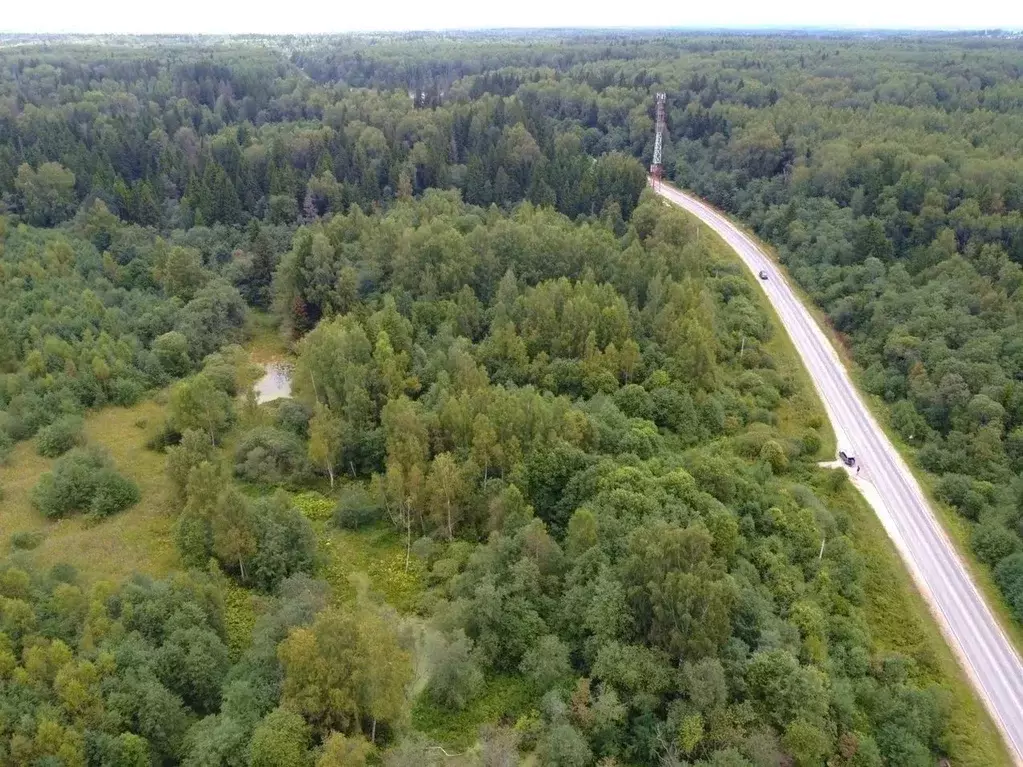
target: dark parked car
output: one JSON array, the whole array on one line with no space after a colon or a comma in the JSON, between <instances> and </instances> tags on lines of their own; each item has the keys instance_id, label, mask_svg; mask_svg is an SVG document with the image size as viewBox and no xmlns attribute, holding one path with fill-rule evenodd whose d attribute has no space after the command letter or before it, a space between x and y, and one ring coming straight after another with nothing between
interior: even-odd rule
<instances>
[{"instance_id":1,"label":"dark parked car","mask_svg":"<svg viewBox=\"0 0 1023 767\"><path fill-rule=\"evenodd\" d=\"M852 467L856 465L856 458L848 454L844 451L839 451L839 457L846 466Z\"/></svg>"}]
</instances>

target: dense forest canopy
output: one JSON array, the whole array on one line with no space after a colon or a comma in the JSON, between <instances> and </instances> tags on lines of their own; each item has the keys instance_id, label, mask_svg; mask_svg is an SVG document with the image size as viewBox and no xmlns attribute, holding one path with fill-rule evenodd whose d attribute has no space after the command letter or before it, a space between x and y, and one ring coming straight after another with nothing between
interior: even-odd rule
<instances>
[{"instance_id":1,"label":"dense forest canopy","mask_svg":"<svg viewBox=\"0 0 1023 767\"><path fill-rule=\"evenodd\" d=\"M719 243L643 189L653 140L653 92L668 92L667 175L745 219L766 238L849 344L868 389L890 402L892 426L936 477L938 494L975 523L974 548L1023 617L1023 398L1017 289L1023 282L1023 92L1020 41L1001 37L548 33L541 35L443 35L55 44L0 49L0 455L28 438L51 463L30 494L35 512L104 524L139 502L140 489L83 429L83 414L155 397L165 407L148 446L165 454L178 573L114 583L33 565L31 534L11 536L17 553L0 565L0 764L413 765L440 763L457 743L465 763L508 764L529 753L544 765L929 765L958 748L953 699L920 656L880 648L864 583L875 562L856 543L844 475L815 466L832 445L816 404L751 279ZM368 585L332 582L328 530L386 536L415 595L394 605ZM255 318L270 316L295 353L292 399L256 403L244 343ZM238 593L259 606L250 625L232 620Z\"/></svg>"}]
</instances>

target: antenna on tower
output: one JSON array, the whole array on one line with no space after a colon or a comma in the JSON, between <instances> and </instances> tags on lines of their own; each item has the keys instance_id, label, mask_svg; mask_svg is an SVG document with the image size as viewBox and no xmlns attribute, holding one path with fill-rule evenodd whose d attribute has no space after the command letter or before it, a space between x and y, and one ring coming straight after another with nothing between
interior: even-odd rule
<instances>
[{"instance_id":1,"label":"antenna on tower","mask_svg":"<svg viewBox=\"0 0 1023 767\"><path fill-rule=\"evenodd\" d=\"M663 171L662 164L662 154L663 136L665 132L666 123L665 114L665 106L666 94L662 92L656 94L656 118L655 141L651 166L650 173L654 187L659 188Z\"/></svg>"}]
</instances>

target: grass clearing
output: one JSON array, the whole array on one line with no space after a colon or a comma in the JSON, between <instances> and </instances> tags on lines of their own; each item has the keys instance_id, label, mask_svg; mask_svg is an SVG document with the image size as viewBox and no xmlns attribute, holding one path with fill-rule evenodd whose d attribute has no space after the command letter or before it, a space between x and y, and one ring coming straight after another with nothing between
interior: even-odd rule
<instances>
[{"instance_id":1,"label":"grass clearing","mask_svg":"<svg viewBox=\"0 0 1023 767\"><path fill-rule=\"evenodd\" d=\"M351 577L364 574L372 591L400 612L409 613L414 610L424 589L422 566L413 556L406 571L404 543L392 528L382 525L357 531L346 531L337 529L327 523L320 523L318 531L324 564L321 576L330 584L335 602L342 603L353 600L357 591Z\"/></svg>"},{"instance_id":2,"label":"grass clearing","mask_svg":"<svg viewBox=\"0 0 1023 767\"><path fill-rule=\"evenodd\" d=\"M231 578L224 576L219 580L224 598L224 621L231 662L237 662L245 651L251 645L253 629L257 619L263 608L260 596L254 592L240 585Z\"/></svg>"},{"instance_id":3,"label":"grass clearing","mask_svg":"<svg viewBox=\"0 0 1023 767\"><path fill-rule=\"evenodd\" d=\"M280 331L276 318L267 313L254 310L250 310L248 317L247 332L249 337L244 348L248 351L253 362L257 364L264 364L291 356L291 352Z\"/></svg>"},{"instance_id":4,"label":"grass clearing","mask_svg":"<svg viewBox=\"0 0 1023 767\"><path fill-rule=\"evenodd\" d=\"M87 415L83 424L87 443L104 447L110 454L118 470L138 483L141 493L141 502L128 510L98 522L91 522L80 516L49 521L31 506L31 491L41 475L52 467L54 461L37 455L31 440L16 446L7 465L0 467L0 485L6 491L0 507L0 540L9 549L10 535L23 531L37 531L45 535L40 545L26 555L43 569L62 561L74 565L88 581L105 579L120 581L137 571L161 577L171 571L177 560L173 537L173 517L170 506L169 485L164 473L164 455L145 449L146 438L163 420L165 407L152 399L129 408L109 407Z\"/></svg>"},{"instance_id":5,"label":"grass clearing","mask_svg":"<svg viewBox=\"0 0 1023 767\"><path fill-rule=\"evenodd\" d=\"M411 721L414 728L447 747L457 749L467 749L477 742L481 726L492 723L513 724L519 717L528 712L534 700L534 696L528 684L521 677L499 676L487 679L483 692L460 711L449 711L437 705L425 694L421 694L416 700L411 713Z\"/></svg>"},{"instance_id":6,"label":"grass clearing","mask_svg":"<svg viewBox=\"0 0 1023 767\"><path fill-rule=\"evenodd\" d=\"M404 540L389 524L381 523L355 531L342 530L334 526L333 521L336 498L316 491L306 491L292 496L295 505L311 523L317 535L321 564L319 575L330 585L334 602L339 605L352 601L356 595L355 579L364 576L371 591L400 612L406 614L413 612L425 590L423 562L411 556L407 570L405 565L406 553Z\"/></svg>"}]
</instances>

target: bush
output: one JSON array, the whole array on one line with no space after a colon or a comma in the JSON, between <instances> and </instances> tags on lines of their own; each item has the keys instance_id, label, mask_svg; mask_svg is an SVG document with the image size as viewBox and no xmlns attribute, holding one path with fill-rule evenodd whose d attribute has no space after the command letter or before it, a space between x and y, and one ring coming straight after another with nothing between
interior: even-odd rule
<instances>
[{"instance_id":1,"label":"bush","mask_svg":"<svg viewBox=\"0 0 1023 767\"><path fill-rule=\"evenodd\" d=\"M78 571L73 564L63 562L59 562L51 567L48 575L50 580L59 583L75 584L78 579Z\"/></svg>"},{"instance_id":2,"label":"bush","mask_svg":"<svg viewBox=\"0 0 1023 767\"><path fill-rule=\"evenodd\" d=\"M76 416L65 416L44 427L36 435L36 449L39 455L47 457L58 457L77 445L81 444L83 440L82 427L82 419Z\"/></svg>"},{"instance_id":3,"label":"bush","mask_svg":"<svg viewBox=\"0 0 1023 767\"><path fill-rule=\"evenodd\" d=\"M271 593L283 580L297 573L312 573L315 567L316 547L315 534L309 521L292 505L284 491L278 491L274 496L257 499L252 505L257 543L256 550L251 559L251 577L256 588Z\"/></svg>"},{"instance_id":4,"label":"bush","mask_svg":"<svg viewBox=\"0 0 1023 767\"><path fill-rule=\"evenodd\" d=\"M957 509L964 517L976 521L988 503L979 490L980 483L965 475L953 473L947 473L940 478L936 487L936 494L939 498Z\"/></svg>"},{"instance_id":5,"label":"bush","mask_svg":"<svg viewBox=\"0 0 1023 767\"><path fill-rule=\"evenodd\" d=\"M484 680L482 673L473 657L473 645L462 630L458 630L450 640L440 638L431 653L431 672L427 689L434 702L448 709L461 710L478 695L483 686Z\"/></svg>"},{"instance_id":6,"label":"bush","mask_svg":"<svg viewBox=\"0 0 1023 767\"><path fill-rule=\"evenodd\" d=\"M1012 610L1017 618L1023 620L1023 552L1017 552L1005 558L996 566L994 571L995 581L1005 596Z\"/></svg>"},{"instance_id":7,"label":"bush","mask_svg":"<svg viewBox=\"0 0 1023 767\"><path fill-rule=\"evenodd\" d=\"M136 504L141 499L140 490L135 482L117 473L114 469L107 467L98 471L96 479L96 488L90 507L90 515L96 517L106 517Z\"/></svg>"},{"instance_id":8,"label":"bush","mask_svg":"<svg viewBox=\"0 0 1023 767\"><path fill-rule=\"evenodd\" d=\"M275 419L275 426L282 430L292 433L304 439L308 438L309 423L311 418L311 411L307 406L293 399L284 398L278 401Z\"/></svg>"},{"instance_id":9,"label":"bush","mask_svg":"<svg viewBox=\"0 0 1023 767\"><path fill-rule=\"evenodd\" d=\"M119 378L112 381L110 385L111 392L110 397L113 404L123 407L130 407L136 404L142 397L145 391L143 385L136 380L124 378Z\"/></svg>"},{"instance_id":10,"label":"bush","mask_svg":"<svg viewBox=\"0 0 1023 767\"><path fill-rule=\"evenodd\" d=\"M39 531L20 531L11 535L10 540L10 545L13 549L20 550L31 550L36 548L41 544L45 537L43 533Z\"/></svg>"},{"instance_id":11,"label":"bush","mask_svg":"<svg viewBox=\"0 0 1023 767\"><path fill-rule=\"evenodd\" d=\"M0 429L0 465L6 464L14 444L14 439L7 430Z\"/></svg>"},{"instance_id":12,"label":"bush","mask_svg":"<svg viewBox=\"0 0 1023 767\"><path fill-rule=\"evenodd\" d=\"M335 511L334 520L335 525L342 529L355 530L375 523L383 518L383 509L380 503L364 488L358 485L343 489Z\"/></svg>"},{"instance_id":13,"label":"bush","mask_svg":"<svg viewBox=\"0 0 1023 767\"><path fill-rule=\"evenodd\" d=\"M620 410L628 416L634 418L653 419L653 406L651 396L643 387L636 384L628 384L614 393L613 400Z\"/></svg>"},{"instance_id":14,"label":"bush","mask_svg":"<svg viewBox=\"0 0 1023 767\"><path fill-rule=\"evenodd\" d=\"M235 471L236 475L252 483L277 484L293 480L306 471L307 463L304 447L296 435L273 427L261 427L247 433L235 451Z\"/></svg>"},{"instance_id":15,"label":"bush","mask_svg":"<svg viewBox=\"0 0 1023 767\"><path fill-rule=\"evenodd\" d=\"M168 422L164 422L160 427L158 431L148 438L145 444L147 449L158 452L163 452L169 447L179 444L182 439L182 433L180 432Z\"/></svg>"},{"instance_id":16,"label":"bush","mask_svg":"<svg viewBox=\"0 0 1023 767\"><path fill-rule=\"evenodd\" d=\"M61 517L74 513L89 513L93 515L103 517L124 509L139 501L140 493L136 485L116 472L105 453L97 449L74 448L56 461L53 470L44 474L32 492L32 503L44 515L52 518Z\"/></svg>"},{"instance_id":17,"label":"bush","mask_svg":"<svg viewBox=\"0 0 1023 767\"><path fill-rule=\"evenodd\" d=\"M770 465L773 473L778 474L785 472L789 464L788 458L783 447L776 440L768 440L763 445L760 452L760 459Z\"/></svg>"},{"instance_id":18,"label":"bush","mask_svg":"<svg viewBox=\"0 0 1023 767\"><path fill-rule=\"evenodd\" d=\"M811 458L817 455L821 448L821 439L819 433L813 429L806 429L801 436L801 450L802 454Z\"/></svg>"},{"instance_id":19,"label":"bush","mask_svg":"<svg viewBox=\"0 0 1023 767\"><path fill-rule=\"evenodd\" d=\"M1009 529L997 518L988 518L981 521L973 530L971 536L971 544L978 557L984 562L993 566L1019 549L1020 540L1016 533Z\"/></svg>"},{"instance_id":20,"label":"bush","mask_svg":"<svg viewBox=\"0 0 1023 767\"><path fill-rule=\"evenodd\" d=\"M188 354L188 340L181 332L171 331L156 338L153 342L151 348L157 359L163 373L170 378L178 378L187 375L191 369L192 363Z\"/></svg>"}]
</instances>

